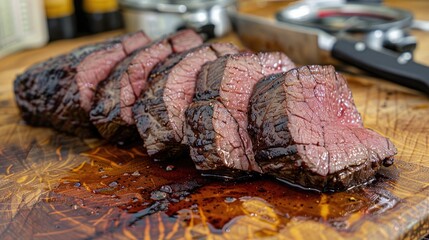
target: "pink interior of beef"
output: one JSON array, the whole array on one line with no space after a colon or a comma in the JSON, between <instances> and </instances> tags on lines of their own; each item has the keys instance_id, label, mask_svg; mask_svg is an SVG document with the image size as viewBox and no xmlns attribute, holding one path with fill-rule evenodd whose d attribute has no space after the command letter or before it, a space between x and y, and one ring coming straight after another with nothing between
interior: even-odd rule
<instances>
[{"instance_id":1,"label":"pink interior of beef","mask_svg":"<svg viewBox=\"0 0 429 240\"><path fill-rule=\"evenodd\" d=\"M221 84L219 93L221 101L238 124L238 128L232 129L228 128L224 130L220 129L216 131L223 140L217 143L219 155L225 152L232 151L231 154L235 154L232 159L230 155L223 154L229 158L224 158L228 164L238 168L239 162L245 162L246 164L237 169L247 170L251 170L260 172L261 170L254 160L254 156L252 144L247 129L248 121L247 112L250 96L256 83L264 76L270 74L277 73L288 70L296 66L282 53L275 52L273 53L261 53L258 55L248 53L230 56L227 62ZM222 134L237 134L238 137L226 137ZM236 142L230 144L229 140L240 140L240 143ZM213 125L221 125L214 119ZM235 147L232 150L228 148Z\"/></svg>"},{"instance_id":2,"label":"pink interior of beef","mask_svg":"<svg viewBox=\"0 0 429 240\"><path fill-rule=\"evenodd\" d=\"M241 139L240 133L236 130L240 128L239 127L237 122L230 113L221 103L214 104L213 115L213 128L217 135L216 140L217 152L219 156L223 159L225 166L234 169L238 169L250 171L254 171L261 172L259 167L253 159L248 159L245 151L247 148Z\"/></svg>"},{"instance_id":3,"label":"pink interior of beef","mask_svg":"<svg viewBox=\"0 0 429 240\"><path fill-rule=\"evenodd\" d=\"M177 64L173 68L170 73L164 90L164 99L170 121L175 134L176 141L182 141L184 130L185 112L189 105L192 101L195 91L197 76L204 64L208 62L216 59L220 56L237 53L238 49L234 46L230 44L216 43L203 47L189 54Z\"/></svg>"},{"instance_id":4,"label":"pink interior of beef","mask_svg":"<svg viewBox=\"0 0 429 240\"><path fill-rule=\"evenodd\" d=\"M126 74L123 74L121 81L121 115L123 119L129 124L134 124L134 119L132 113L132 108L137 98L141 93L147 86L147 79L151 71L157 64L161 62L165 59L172 53L172 49L170 45L165 41L161 41L139 52L137 56L133 60L129 66Z\"/></svg>"},{"instance_id":5,"label":"pink interior of beef","mask_svg":"<svg viewBox=\"0 0 429 240\"><path fill-rule=\"evenodd\" d=\"M170 39L173 49L174 52L183 52L193 47L197 47L203 43L203 40L195 31L187 29L188 30L183 30L177 33L176 36Z\"/></svg>"},{"instance_id":6,"label":"pink interior of beef","mask_svg":"<svg viewBox=\"0 0 429 240\"><path fill-rule=\"evenodd\" d=\"M283 53L279 52L261 52L257 54L257 55L260 60L262 64L262 74L265 76L281 72L285 72L291 69L296 67L294 63Z\"/></svg>"},{"instance_id":7,"label":"pink interior of beef","mask_svg":"<svg viewBox=\"0 0 429 240\"><path fill-rule=\"evenodd\" d=\"M85 111L89 112L92 105L92 101L94 96L94 92L99 82L103 81L108 77L110 73L117 63L126 57L123 47L121 43L118 43L105 50L95 52L86 57L79 65L77 69L76 81L79 88L80 96L80 105Z\"/></svg>"},{"instance_id":8,"label":"pink interior of beef","mask_svg":"<svg viewBox=\"0 0 429 240\"><path fill-rule=\"evenodd\" d=\"M169 55L173 53L171 45L166 40L155 44L139 52L138 55L134 58L127 71L133 91L133 93L136 97L140 96L141 92L146 88L147 83L147 79L152 69L159 63L165 60Z\"/></svg>"},{"instance_id":9,"label":"pink interior of beef","mask_svg":"<svg viewBox=\"0 0 429 240\"><path fill-rule=\"evenodd\" d=\"M228 61L224 74L224 78L220 88L220 94L221 100L224 104L231 112L234 117L239 123L242 128L247 129L247 112L250 96L256 83L264 76L289 70L295 67L295 66L285 54L278 52L268 52L266 53L260 53L257 55L249 53L232 56Z\"/></svg>"},{"instance_id":10,"label":"pink interior of beef","mask_svg":"<svg viewBox=\"0 0 429 240\"><path fill-rule=\"evenodd\" d=\"M182 52L198 46L202 43L201 37L191 30L183 30L171 35L167 38L144 49L136 55L127 70L126 76L121 79L121 104L121 117L129 124L134 124L134 119L132 113L132 107L136 100L147 87L147 80L150 73L156 65L164 61L167 57L173 53L180 53Z\"/></svg>"},{"instance_id":11,"label":"pink interior of beef","mask_svg":"<svg viewBox=\"0 0 429 240\"><path fill-rule=\"evenodd\" d=\"M139 48L148 44L152 41L150 39L144 32L140 31L130 35L129 37L125 37L122 41L123 46L125 51L127 55L129 55L133 52Z\"/></svg>"},{"instance_id":12,"label":"pink interior of beef","mask_svg":"<svg viewBox=\"0 0 429 240\"><path fill-rule=\"evenodd\" d=\"M122 42L113 45L103 50L97 51L92 53L88 56L78 65L77 70L76 81L79 88L80 98L80 106L87 112L89 112L91 108L95 90L100 82L106 79L117 64L133 51L138 48L142 47L150 42L150 39L142 32L136 32L136 33L123 37Z\"/></svg>"},{"instance_id":13,"label":"pink interior of beef","mask_svg":"<svg viewBox=\"0 0 429 240\"><path fill-rule=\"evenodd\" d=\"M164 91L164 101L167 108L168 115L176 136L175 135L176 140L180 142L183 137L183 124L185 117L184 113L188 106L192 101L195 90L195 86L197 75L203 64L209 61L213 61L217 58L216 54L211 50L209 46L207 46L189 54L175 66L174 66L169 75Z\"/></svg>"},{"instance_id":14,"label":"pink interior of beef","mask_svg":"<svg viewBox=\"0 0 429 240\"><path fill-rule=\"evenodd\" d=\"M224 75L222 80L219 93L221 101L231 113L233 116L239 123L241 128L247 128L247 109L251 93L255 84L263 77L262 70L262 66L258 57L253 54L241 54L232 56L229 58L224 71Z\"/></svg>"},{"instance_id":15,"label":"pink interior of beef","mask_svg":"<svg viewBox=\"0 0 429 240\"><path fill-rule=\"evenodd\" d=\"M354 166L362 164L367 160L375 162L393 155L396 151L389 140L374 132L363 127L362 120L354 104L351 92L348 88L345 80L341 75L337 74L332 66L310 66L300 68L299 71L291 71L286 75L284 87L286 94L286 111L289 121L288 125L293 138L297 144L298 152L302 157L307 158L305 162L311 170L323 176L340 171L349 166ZM344 159L351 159L345 162Z\"/></svg>"}]
</instances>

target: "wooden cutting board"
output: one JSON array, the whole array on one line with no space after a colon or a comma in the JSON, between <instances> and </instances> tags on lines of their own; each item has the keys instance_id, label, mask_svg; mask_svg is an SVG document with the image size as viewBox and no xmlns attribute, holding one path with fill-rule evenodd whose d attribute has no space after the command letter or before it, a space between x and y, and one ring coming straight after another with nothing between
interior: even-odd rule
<instances>
[{"instance_id":1,"label":"wooden cutting board","mask_svg":"<svg viewBox=\"0 0 429 240\"><path fill-rule=\"evenodd\" d=\"M382 169L374 182L366 186L339 193L325 194L302 191L271 179L256 177L233 181L201 177L194 169L189 157L183 156L168 162L155 162L148 158L140 146L119 148L97 139L80 139L55 132L50 129L30 127L22 123L15 103L12 89L14 77L31 64L70 50L80 45L101 40L119 33L113 32L95 36L52 43L40 49L21 52L0 60L0 239L114 238L133 239L150 238L165 239L210 237L216 239L244 239L266 237L278 238L311 239L355 238L384 239L421 238L429 233L429 98L419 93L355 71L348 71L347 67L339 66L346 74L357 106L362 115L365 125L390 138L398 148L397 162L391 167ZM413 31L420 43L415 56L416 61L429 65L429 33ZM419 19L429 19L426 15L429 3L425 1L408 1L404 3L392 1L387 4L412 10ZM257 6L264 15L272 8L256 1L253 7ZM235 34L218 40L240 44Z\"/></svg>"}]
</instances>

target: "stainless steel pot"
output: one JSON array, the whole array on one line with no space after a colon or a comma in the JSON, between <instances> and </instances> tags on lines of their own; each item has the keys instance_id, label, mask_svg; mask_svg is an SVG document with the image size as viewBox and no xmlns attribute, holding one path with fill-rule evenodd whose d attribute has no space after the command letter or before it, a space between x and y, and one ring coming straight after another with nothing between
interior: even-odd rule
<instances>
[{"instance_id":1,"label":"stainless steel pot","mask_svg":"<svg viewBox=\"0 0 429 240\"><path fill-rule=\"evenodd\" d=\"M170 33L182 28L192 28L205 34L209 38L222 36L231 31L232 27L227 11L232 11L236 10L236 0L161 0L157 1L151 0L120 0L119 2L123 10L124 21L127 31L134 31L142 29L152 38L157 38L165 34Z\"/></svg>"}]
</instances>

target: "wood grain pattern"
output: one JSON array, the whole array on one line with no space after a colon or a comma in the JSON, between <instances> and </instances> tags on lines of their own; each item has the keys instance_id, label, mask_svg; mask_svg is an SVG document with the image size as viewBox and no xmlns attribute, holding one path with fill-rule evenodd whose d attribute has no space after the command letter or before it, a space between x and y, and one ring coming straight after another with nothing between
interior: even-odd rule
<instances>
[{"instance_id":1,"label":"wood grain pattern","mask_svg":"<svg viewBox=\"0 0 429 240\"><path fill-rule=\"evenodd\" d=\"M331 194L305 192L286 186L271 179L253 179L235 182L227 182L202 177L193 169L192 164L186 157L167 162L152 162L139 146L127 149L118 148L97 139L80 139L58 133L50 129L26 126L22 121L14 101L12 86L15 76L31 64L70 50L80 45L101 40L121 33L111 32L104 34L72 40L59 41L38 49L20 52L0 60L0 239L112 238L119 239L181 239L209 237L213 239L261 238L292 239L417 239L429 234L429 98L419 93L351 69L345 66L338 66L346 75L356 103L366 126L390 138L398 148L397 162L391 167L383 169L375 182L346 192ZM429 1L386 1L388 5L412 10L418 18L428 20ZM429 65L429 33L413 31L419 42L415 57L416 61ZM245 2L245 10L250 12L259 7L258 14L265 15L273 11L273 7L260 1ZM233 33L219 40L242 45ZM276 2L275 7L289 4Z\"/></svg>"}]
</instances>

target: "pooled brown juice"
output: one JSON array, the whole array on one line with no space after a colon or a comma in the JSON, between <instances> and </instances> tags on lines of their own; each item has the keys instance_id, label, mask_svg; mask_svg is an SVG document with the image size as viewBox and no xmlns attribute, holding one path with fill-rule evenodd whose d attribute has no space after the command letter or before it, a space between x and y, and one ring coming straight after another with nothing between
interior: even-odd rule
<instances>
[{"instance_id":1,"label":"pooled brown juice","mask_svg":"<svg viewBox=\"0 0 429 240\"><path fill-rule=\"evenodd\" d=\"M347 231L367 215L381 213L395 206L398 199L387 190L390 181L394 181L394 177L388 177L382 172L373 183L338 193L323 193L299 189L271 178L256 177L243 179L238 181L204 177L196 170L191 160L186 157L166 161L156 162L149 158L140 148L122 149L111 146L103 146L81 154L89 159L73 169L68 177L63 178L55 193L53 202L66 199L77 204L74 208L85 209L92 214L97 213L111 217L107 212L118 211L117 221L123 221L127 227L149 224L158 231L168 232L168 228L178 228L175 224L180 224L180 228L201 229L214 234L233 231L235 226L259 226L255 230L258 234L267 235L275 234L292 219L299 220L309 219L329 225L338 230ZM171 226L165 223L160 230L157 226L164 221L170 222Z\"/></svg>"}]
</instances>

